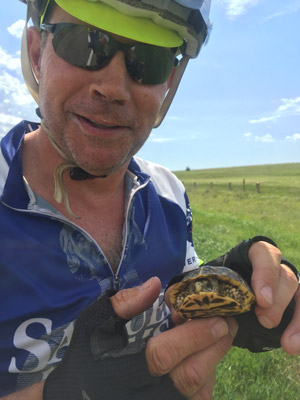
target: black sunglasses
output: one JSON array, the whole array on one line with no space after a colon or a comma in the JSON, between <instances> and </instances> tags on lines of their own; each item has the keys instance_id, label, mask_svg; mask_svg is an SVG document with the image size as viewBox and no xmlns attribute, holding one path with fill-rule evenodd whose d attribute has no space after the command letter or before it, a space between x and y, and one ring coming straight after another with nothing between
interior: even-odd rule
<instances>
[{"instance_id":1,"label":"black sunglasses","mask_svg":"<svg viewBox=\"0 0 300 400\"><path fill-rule=\"evenodd\" d=\"M89 70L98 70L106 66L111 60L116 52L120 50L125 52L125 59L127 71L133 80L140 83L153 85L166 82L172 73L173 67L177 65L178 61L175 54L178 49L172 49L141 43L126 44L119 42L113 38L107 33L97 29L82 25L71 23L59 23L55 24L42 24L41 29L54 34L52 42L55 53L60 57L72 65Z\"/></svg>"}]
</instances>

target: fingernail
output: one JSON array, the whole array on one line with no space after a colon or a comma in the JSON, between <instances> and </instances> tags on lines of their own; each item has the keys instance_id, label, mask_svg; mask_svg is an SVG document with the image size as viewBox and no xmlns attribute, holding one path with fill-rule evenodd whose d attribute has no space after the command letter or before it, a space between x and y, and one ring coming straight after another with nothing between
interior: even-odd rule
<instances>
[{"instance_id":1,"label":"fingernail","mask_svg":"<svg viewBox=\"0 0 300 400\"><path fill-rule=\"evenodd\" d=\"M216 321L211 328L211 332L214 337L216 338L220 338L224 336L228 333L229 327L228 329L228 324L223 319L219 319L221 320Z\"/></svg>"},{"instance_id":2,"label":"fingernail","mask_svg":"<svg viewBox=\"0 0 300 400\"><path fill-rule=\"evenodd\" d=\"M146 290L150 288L151 288L153 280L153 278L148 279L145 283L142 283L144 284L140 286L140 290Z\"/></svg>"},{"instance_id":3,"label":"fingernail","mask_svg":"<svg viewBox=\"0 0 300 400\"><path fill-rule=\"evenodd\" d=\"M273 304L273 297L272 288L268 286L264 286L260 291L260 292L266 301L271 305Z\"/></svg>"},{"instance_id":4,"label":"fingernail","mask_svg":"<svg viewBox=\"0 0 300 400\"><path fill-rule=\"evenodd\" d=\"M300 352L300 334L298 333L296 334L295 334L290 337L289 344L292 349L294 354L299 354Z\"/></svg>"},{"instance_id":5,"label":"fingernail","mask_svg":"<svg viewBox=\"0 0 300 400\"><path fill-rule=\"evenodd\" d=\"M258 319L261 325L262 325L266 328L268 329L272 329L274 326L273 322L267 317L262 315L256 317L258 318Z\"/></svg>"}]
</instances>

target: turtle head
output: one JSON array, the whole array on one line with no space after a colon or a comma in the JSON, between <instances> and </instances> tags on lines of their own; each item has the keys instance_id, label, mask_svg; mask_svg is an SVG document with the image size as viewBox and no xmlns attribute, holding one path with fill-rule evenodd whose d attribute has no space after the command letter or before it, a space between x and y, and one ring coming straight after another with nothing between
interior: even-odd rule
<instances>
[{"instance_id":1,"label":"turtle head","mask_svg":"<svg viewBox=\"0 0 300 400\"><path fill-rule=\"evenodd\" d=\"M206 278L197 280L196 281L191 283L190 288L191 293L196 294L203 292L213 292L218 293L219 286L218 281L219 280L212 278Z\"/></svg>"}]
</instances>

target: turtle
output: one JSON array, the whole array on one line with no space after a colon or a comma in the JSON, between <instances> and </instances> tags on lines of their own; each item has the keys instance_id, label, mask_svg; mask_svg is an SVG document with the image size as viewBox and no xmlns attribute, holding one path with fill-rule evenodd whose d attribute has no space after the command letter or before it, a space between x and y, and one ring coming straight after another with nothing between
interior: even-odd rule
<instances>
[{"instance_id":1,"label":"turtle","mask_svg":"<svg viewBox=\"0 0 300 400\"><path fill-rule=\"evenodd\" d=\"M253 307L256 301L254 293L242 276L231 269L224 267L206 265L198 268L186 274L181 282L175 284L172 288L170 294L170 301L176 311L185 319L190 319L202 317L223 316L232 316L250 311Z\"/></svg>"}]
</instances>

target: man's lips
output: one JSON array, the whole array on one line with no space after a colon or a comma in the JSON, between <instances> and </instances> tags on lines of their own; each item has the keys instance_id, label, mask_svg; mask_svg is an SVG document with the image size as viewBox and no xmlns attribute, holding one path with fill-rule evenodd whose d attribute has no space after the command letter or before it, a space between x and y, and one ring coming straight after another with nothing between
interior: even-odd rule
<instances>
[{"instance_id":1,"label":"man's lips","mask_svg":"<svg viewBox=\"0 0 300 400\"><path fill-rule=\"evenodd\" d=\"M130 129L130 125L122 123L118 121L108 121L98 118L94 118L77 114L71 114L74 122L84 131L93 135L95 134L97 135L119 133L125 129Z\"/></svg>"},{"instance_id":2,"label":"man's lips","mask_svg":"<svg viewBox=\"0 0 300 400\"><path fill-rule=\"evenodd\" d=\"M103 128L108 128L106 129L113 128L118 128L122 126L118 124L113 124L105 122L97 122L96 120L82 116L78 115L79 118L81 118L92 125L96 127Z\"/></svg>"}]
</instances>

